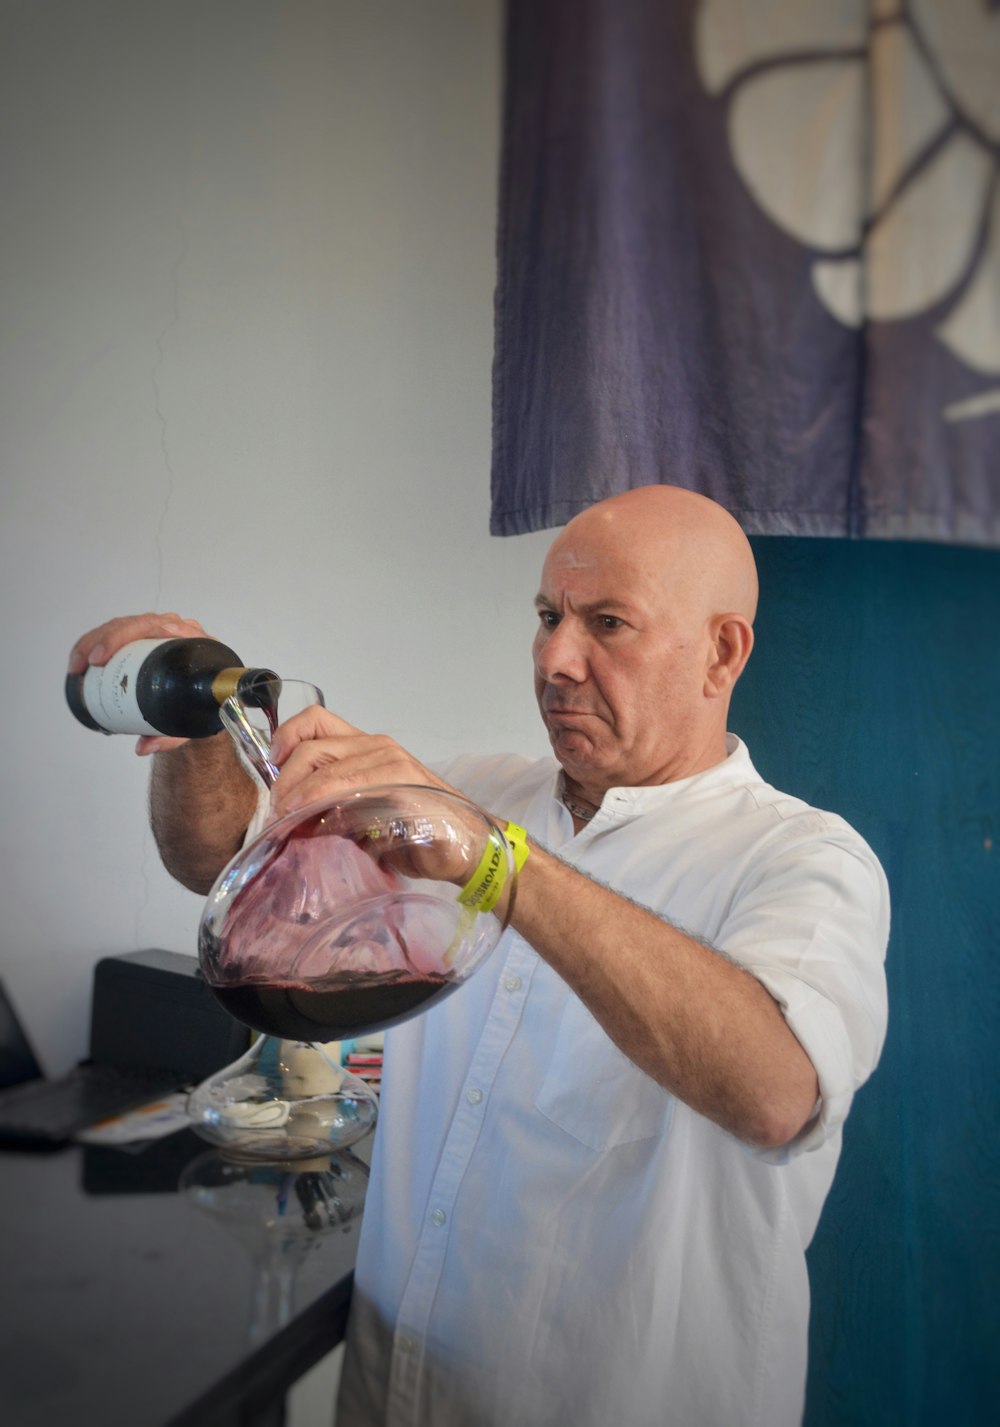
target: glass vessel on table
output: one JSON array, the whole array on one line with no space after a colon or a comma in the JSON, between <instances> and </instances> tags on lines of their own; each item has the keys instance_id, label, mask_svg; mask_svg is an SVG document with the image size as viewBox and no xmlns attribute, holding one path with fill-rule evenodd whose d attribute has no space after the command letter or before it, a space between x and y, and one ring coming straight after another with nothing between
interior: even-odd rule
<instances>
[{"instance_id":1,"label":"glass vessel on table","mask_svg":"<svg viewBox=\"0 0 1000 1427\"><path fill-rule=\"evenodd\" d=\"M247 1249L253 1262L253 1287L248 1335L251 1344L265 1342L291 1321L295 1306L295 1292L300 1266L333 1235L350 1234L361 1216L369 1173L367 1165L348 1151L293 1163L240 1163L218 1150L208 1150L186 1165L177 1188L193 1205L220 1221Z\"/></svg>"},{"instance_id":2,"label":"glass vessel on table","mask_svg":"<svg viewBox=\"0 0 1000 1427\"><path fill-rule=\"evenodd\" d=\"M426 1010L457 989L489 956L509 918L516 871L511 851L500 829L476 806L452 791L424 785L387 785L363 789L306 807L266 825L224 869L206 902L198 937L201 973L229 1013L264 1035L241 1060L206 1081L189 1099L189 1112L200 1134L241 1159L297 1160L356 1142L374 1126L378 1099L368 1084L344 1069L322 1046L381 1031ZM276 681L272 690L254 686L255 708L235 698L222 707L222 718L249 769L266 790L278 775L269 755L270 733L294 711L323 701L319 689L293 681Z\"/></svg>"}]
</instances>

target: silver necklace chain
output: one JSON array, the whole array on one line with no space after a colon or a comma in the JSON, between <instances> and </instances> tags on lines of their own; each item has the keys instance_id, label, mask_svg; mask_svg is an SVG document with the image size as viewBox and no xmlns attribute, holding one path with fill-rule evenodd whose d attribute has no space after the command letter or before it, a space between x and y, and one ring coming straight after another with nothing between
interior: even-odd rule
<instances>
[{"instance_id":1,"label":"silver necklace chain","mask_svg":"<svg viewBox=\"0 0 1000 1427\"><path fill-rule=\"evenodd\" d=\"M588 822L594 818L598 809L587 809L574 802L564 791L562 794L562 801L564 805L571 813L573 817L585 822Z\"/></svg>"}]
</instances>

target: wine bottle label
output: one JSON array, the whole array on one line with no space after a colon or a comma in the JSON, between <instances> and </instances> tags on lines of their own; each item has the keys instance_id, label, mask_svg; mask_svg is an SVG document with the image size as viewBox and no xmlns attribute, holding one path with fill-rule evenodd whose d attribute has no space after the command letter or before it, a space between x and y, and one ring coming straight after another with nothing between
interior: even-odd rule
<instances>
[{"instance_id":1,"label":"wine bottle label","mask_svg":"<svg viewBox=\"0 0 1000 1427\"><path fill-rule=\"evenodd\" d=\"M151 652L169 640L163 639L148 639L132 642L111 657L104 667L91 666L83 676L82 689L83 702L94 721L109 732L140 735L156 735L159 731L144 719L136 699L136 687L138 671Z\"/></svg>"}]
</instances>

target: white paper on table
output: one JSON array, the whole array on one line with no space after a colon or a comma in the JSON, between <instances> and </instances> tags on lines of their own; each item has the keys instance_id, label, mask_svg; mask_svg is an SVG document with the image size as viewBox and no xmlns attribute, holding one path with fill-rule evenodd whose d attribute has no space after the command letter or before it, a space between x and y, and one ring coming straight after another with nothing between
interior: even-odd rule
<instances>
[{"instance_id":1,"label":"white paper on table","mask_svg":"<svg viewBox=\"0 0 1000 1427\"><path fill-rule=\"evenodd\" d=\"M155 1140L189 1127L191 1123L186 1111L187 1092L177 1092L159 1098L134 1110L98 1122L73 1136L77 1142L93 1145L120 1145L138 1141Z\"/></svg>"}]
</instances>

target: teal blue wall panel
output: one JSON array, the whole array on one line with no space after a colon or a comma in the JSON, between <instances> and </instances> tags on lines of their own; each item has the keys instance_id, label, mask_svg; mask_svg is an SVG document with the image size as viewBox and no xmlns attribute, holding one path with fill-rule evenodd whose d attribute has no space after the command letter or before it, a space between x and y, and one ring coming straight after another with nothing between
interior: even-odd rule
<instances>
[{"instance_id":1,"label":"teal blue wall panel","mask_svg":"<svg viewBox=\"0 0 1000 1427\"><path fill-rule=\"evenodd\" d=\"M858 1096L847 1125L840 1169L810 1254L813 1305L807 1427L974 1427L1000 1420L1000 1125L1000 553L929 545L773 538L754 540L763 585L757 647L738 691L731 725L747 740L761 774L779 786L843 815L866 836L884 862L893 894L893 926L889 951L890 1029L880 1068Z\"/></svg>"}]
</instances>

